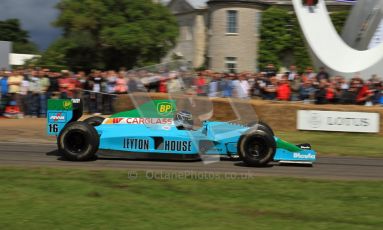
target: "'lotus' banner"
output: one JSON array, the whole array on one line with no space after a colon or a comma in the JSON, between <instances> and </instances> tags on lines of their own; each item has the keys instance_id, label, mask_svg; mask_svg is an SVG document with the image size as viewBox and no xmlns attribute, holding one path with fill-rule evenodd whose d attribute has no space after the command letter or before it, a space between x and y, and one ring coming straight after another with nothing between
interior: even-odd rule
<instances>
[{"instance_id":1,"label":"'lotus' banner","mask_svg":"<svg viewBox=\"0 0 383 230\"><path fill-rule=\"evenodd\" d=\"M329 111L307 110L297 110L297 129L300 130L332 131L347 132L356 132L377 133L379 132L380 124L380 113L353 112Z\"/></svg>"}]
</instances>

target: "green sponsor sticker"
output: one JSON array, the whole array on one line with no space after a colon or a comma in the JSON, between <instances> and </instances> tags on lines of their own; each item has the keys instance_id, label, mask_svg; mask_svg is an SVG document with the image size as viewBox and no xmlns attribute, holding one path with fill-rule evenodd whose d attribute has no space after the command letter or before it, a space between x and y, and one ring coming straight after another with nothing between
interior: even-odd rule
<instances>
[{"instance_id":1,"label":"green sponsor sticker","mask_svg":"<svg viewBox=\"0 0 383 230\"><path fill-rule=\"evenodd\" d=\"M73 104L71 100L72 99L49 99L48 102L48 110L73 110Z\"/></svg>"},{"instance_id":2,"label":"green sponsor sticker","mask_svg":"<svg viewBox=\"0 0 383 230\"><path fill-rule=\"evenodd\" d=\"M157 113L162 116L167 116L171 114L174 110L174 108L173 103L167 102L161 102L157 103Z\"/></svg>"}]
</instances>

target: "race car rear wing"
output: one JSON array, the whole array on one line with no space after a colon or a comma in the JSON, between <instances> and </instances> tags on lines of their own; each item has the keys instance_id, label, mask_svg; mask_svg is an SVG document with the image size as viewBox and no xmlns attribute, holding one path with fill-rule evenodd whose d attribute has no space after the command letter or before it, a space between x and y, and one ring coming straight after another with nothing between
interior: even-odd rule
<instances>
[{"instance_id":1,"label":"race car rear wing","mask_svg":"<svg viewBox=\"0 0 383 230\"><path fill-rule=\"evenodd\" d=\"M58 136L60 132L64 127L67 123L78 120L82 116L83 112L83 105L81 99L49 99L47 109L48 107L47 116L47 134L50 136Z\"/></svg>"}]
</instances>

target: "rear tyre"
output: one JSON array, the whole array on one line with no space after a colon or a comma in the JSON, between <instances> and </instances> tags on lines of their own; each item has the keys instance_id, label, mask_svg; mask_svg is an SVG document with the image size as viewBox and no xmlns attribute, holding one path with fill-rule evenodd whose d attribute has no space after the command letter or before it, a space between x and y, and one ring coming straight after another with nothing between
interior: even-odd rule
<instances>
[{"instance_id":1,"label":"rear tyre","mask_svg":"<svg viewBox=\"0 0 383 230\"><path fill-rule=\"evenodd\" d=\"M263 130L267 131L269 133L273 136L275 136L275 135L272 128L265 122L264 122L260 120L261 121L256 121L248 123L247 126L251 127L255 127L253 126L258 125L258 127L261 126L263 126Z\"/></svg>"},{"instance_id":2,"label":"rear tyre","mask_svg":"<svg viewBox=\"0 0 383 230\"><path fill-rule=\"evenodd\" d=\"M83 122L84 122L93 126L98 126L102 124L102 123L105 119L104 117L96 116L92 116L94 117L90 117L84 120Z\"/></svg>"},{"instance_id":3,"label":"rear tyre","mask_svg":"<svg viewBox=\"0 0 383 230\"><path fill-rule=\"evenodd\" d=\"M276 143L274 137L264 128L259 128L257 129L250 129L248 132L241 136L238 142L237 149L238 155L245 164L249 166L255 166L259 167L267 165L271 161L273 160L275 154L276 148Z\"/></svg>"},{"instance_id":4,"label":"rear tyre","mask_svg":"<svg viewBox=\"0 0 383 230\"><path fill-rule=\"evenodd\" d=\"M58 148L59 152L67 159L73 161L84 161L94 159L99 146L99 136L97 132L94 127L87 123L83 122L72 122L65 126L61 132L58 138Z\"/></svg>"}]
</instances>

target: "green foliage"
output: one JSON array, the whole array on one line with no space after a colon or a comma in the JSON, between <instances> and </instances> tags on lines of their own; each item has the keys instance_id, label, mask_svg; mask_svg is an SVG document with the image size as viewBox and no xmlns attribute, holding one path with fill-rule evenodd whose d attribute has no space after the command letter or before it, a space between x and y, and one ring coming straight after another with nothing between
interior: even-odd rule
<instances>
[{"instance_id":1,"label":"green foliage","mask_svg":"<svg viewBox=\"0 0 383 230\"><path fill-rule=\"evenodd\" d=\"M278 68L286 64L282 62L288 53L292 56L291 60L286 61L290 64L296 65L300 71L303 71L305 67L313 65L309 55L307 46L302 32L299 25L298 20L294 14L284 9L276 7L271 7L263 12L261 30L260 28L261 38L259 45L259 67L262 71L268 63L273 63ZM334 25L338 32L342 29L345 21L348 15L348 11L333 12L331 15Z\"/></svg>"},{"instance_id":2,"label":"green foliage","mask_svg":"<svg viewBox=\"0 0 383 230\"><path fill-rule=\"evenodd\" d=\"M0 21L0 40L5 41L11 41L13 46L13 52L18 53L35 54L39 53L38 52L37 46L33 43L29 41L29 37L28 32L22 29L20 23L18 19L6 19L8 20Z\"/></svg>"},{"instance_id":3,"label":"green foliage","mask_svg":"<svg viewBox=\"0 0 383 230\"><path fill-rule=\"evenodd\" d=\"M340 34L346 21L349 14L349 11L340 11L338 12L334 12L330 14L331 19L337 32Z\"/></svg>"},{"instance_id":4,"label":"green foliage","mask_svg":"<svg viewBox=\"0 0 383 230\"><path fill-rule=\"evenodd\" d=\"M101 0L97 1L89 0L62 0L57 7L60 11L60 15L53 25L63 28L64 33L62 38L54 43L47 51L42 58L42 63L54 63L67 66L74 69L87 69L96 68L100 69L111 68L116 69L123 66L129 68L135 66L141 66L146 64L159 62L161 57L165 55L169 49L174 46L178 35L178 25L174 17L166 7L148 0ZM55 57L55 55L63 52L63 56Z\"/></svg>"},{"instance_id":5,"label":"green foliage","mask_svg":"<svg viewBox=\"0 0 383 230\"><path fill-rule=\"evenodd\" d=\"M66 66L67 60L67 59L65 55L67 51L71 48L69 42L68 42L62 38L61 38L57 40L52 44L49 47L44 53L41 58L38 62L37 65L61 65Z\"/></svg>"},{"instance_id":6,"label":"green foliage","mask_svg":"<svg viewBox=\"0 0 383 230\"><path fill-rule=\"evenodd\" d=\"M291 61L291 64L295 64L296 66L301 67L304 65L312 65L308 55L301 32L299 29L298 23L296 17L287 10L276 7L272 7L263 12L261 31L260 29L261 36L261 40L259 45L260 49L259 67L261 70L265 68L267 64L272 63L278 68L283 66L282 60L287 53L291 53L294 60Z\"/></svg>"}]
</instances>

